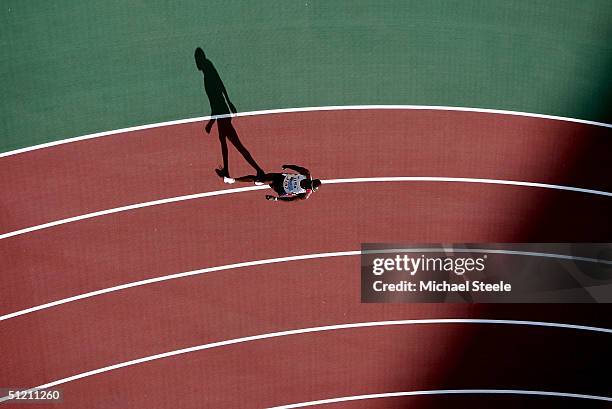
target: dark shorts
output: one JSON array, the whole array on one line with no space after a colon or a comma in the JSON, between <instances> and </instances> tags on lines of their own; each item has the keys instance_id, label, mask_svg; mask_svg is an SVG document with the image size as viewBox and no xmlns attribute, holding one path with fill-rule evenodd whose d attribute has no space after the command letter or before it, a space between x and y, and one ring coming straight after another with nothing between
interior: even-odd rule
<instances>
[{"instance_id":1,"label":"dark shorts","mask_svg":"<svg viewBox=\"0 0 612 409\"><path fill-rule=\"evenodd\" d=\"M273 180L270 186L279 196L283 196L287 194L284 189L283 183L285 178L284 174L279 173L275 173L274 175L273 173Z\"/></svg>"}]
</instances>

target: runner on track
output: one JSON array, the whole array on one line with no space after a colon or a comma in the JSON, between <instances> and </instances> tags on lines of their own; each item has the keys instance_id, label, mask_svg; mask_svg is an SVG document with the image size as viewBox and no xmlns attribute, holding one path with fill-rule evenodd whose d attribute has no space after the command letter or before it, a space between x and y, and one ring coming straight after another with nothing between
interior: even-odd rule
<instances>
[{"instance_id":1,"label":"runner on track","mask_svg":"<svg viewBox=\"0 0 612 409\"><path fill-rule=\"evenodd\" d=\"M308 169L295 165L283 165L281 169L290 169L298 173L267 173L261 176L251 175L235 178L224 177L224 182L229 183L241 182L254 183L257 185L268 184L276 192L278 196L268 195L265 196L266 200L275 201L288 201L305 200L309 198L312 192L317 191L321 184L320 179L312 179L310 172Z\"/></svg>"}]
</instances>

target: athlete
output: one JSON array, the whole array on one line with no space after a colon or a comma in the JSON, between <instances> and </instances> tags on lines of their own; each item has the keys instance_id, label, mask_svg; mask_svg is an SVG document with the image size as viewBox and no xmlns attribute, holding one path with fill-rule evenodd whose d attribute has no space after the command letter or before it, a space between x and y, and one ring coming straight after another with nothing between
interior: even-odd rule
<instances>
[{"instance_id":1,"label":"athlete","mask_svg":"<svg viewBox=\"0 0 612 409\"><path fill-rule=\"evenodd\" d=\"M268 184L276 192L278 196L270 195L265 196L266 200L275 201L285 201L287 202L299 200L305 200L309 198L313 191L317 191L321 184L320 179L312 179L311 175L309 170L300 166L294 165L283 165L282 170L289 169L298 173L267 173L261 176L251 175L235 178L224 177L224 183L230 183L241 182L254 183L258 185Z\"/></svg>"}]
</instances>

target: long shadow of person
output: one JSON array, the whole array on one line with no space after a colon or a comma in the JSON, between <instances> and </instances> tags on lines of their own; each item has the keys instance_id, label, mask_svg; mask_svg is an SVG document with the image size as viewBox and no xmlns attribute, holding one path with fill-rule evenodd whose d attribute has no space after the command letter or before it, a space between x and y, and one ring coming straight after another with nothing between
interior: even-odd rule
<instances>
[{"instance_id":1,"label":"long shadow of person","mask_svg":"<svg viewBox=\"0 0 612 409\"><path fill-rule=\"evenodd\" d=\"M229 140L249 164L255 169L258 175L265 174L264 170L260 167L246 148L241 142L235 129L231 121L231 113L236 113L237 111L230 99L226 89L216 69L211 61L206 56L202 48L197 47L194 54L197 69L203 73L205 91L209 100L211 109L211 118L204 128L209 134L216 120L223 160L223 167L215 170L220 177L229 177L229 170L227 140Z\"/></svg>"}]
</instances>

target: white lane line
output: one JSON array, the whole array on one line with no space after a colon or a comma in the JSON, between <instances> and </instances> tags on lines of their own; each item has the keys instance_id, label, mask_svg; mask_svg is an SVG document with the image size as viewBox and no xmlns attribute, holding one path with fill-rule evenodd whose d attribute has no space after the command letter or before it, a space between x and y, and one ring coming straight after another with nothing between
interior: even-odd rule
<instances>
[{"instance_id":1,"label":"white lane line","mask_svg":"<svg viewBox=\"0 0 612 409\"><path fill-rule=\"evenodd\" d=\"M414 253L440 252L440 248L420 248L416 249L391 249L371 250L362 252L357 250L307 254L243 262L206 268L157 277L123 284L73 296L0 316L0 321L2 321L68 303L126 289L180 278L214 272L240 268L304 260L338 257L355 256L362 254ZM465 249L457 248L446 251L459 252L517 255L537 257L545 257L608 264L612 264L612 260L570 256L562 254L545 253L492 249Z\"/></svg>"},{"instance_id":2,"label":"white lane line","mask_svg":"<svg viewBox=\"0 0 612 409\"><path fill-rule=\"evenodd\" d=\"M342 252L335 252L311 254L258 260L231 264L201 269L153 278L129 283L98 290L51 302L0 316L0 321L5 320L19 316L75 301L125 289L174 279L213 272L253 266L311 259L334 257L359 255L361 251L344 251Z\"/></svg>"},{"instance_id":3,"label":"white lane line","mask_svg":"<svg viewBox=\"0 0 612 409\"><path fill-rule=\"evenodd\" d=\"M445 177L431 177L427 176L419 177L410 177L399 176L395 177L365 177L357 178L329 179L322 182L328 184L359 183L380 182L439 182L462 183L478 183L485 184L508 185L528 187L544 188L558 190L568 191L612 197L612 192L561 185L532 182L509 180L481 178Z\"/></svg>"},{"instance_id":4,"label":"white lane line","mask_svg":"<svg viewBox=\"0 0 612 409\"><path fill-rule=\"evenodd\" d=\"M405 182L437 182L460 183L472 183L542 188L612 197L612 193L604 191L561 185L532 182L478 178L444 177L363 177L359 178L352 178L323 180L322 183L329 184L362 183ZM168 198L124 206L90 213L50 222L0 234L0 240L60 225L106 215L153 206L170 203L216 196L268 189L267 185L220 190Z\"/></svg>"},{"instance_id":5,"label":"white lane line","mask_svg":"<svg viewBox=\"0 0 612 409\"><path fill-rule=\"evenodd\" d=\"M420 319L385 321L377 321L339 324L290 330L256 335L209 343L140 358L77 374L28 389L29 390L50 388L73 381L118 369L156 360L198 351L260 340L296 335L349 329L407 325L472 324L507 325L525 326L566 329L612 334L612 329L563 323L519 320L477 319L455 318L440 318L438 319ZM6 401L9 397L1 397L0 402Z\"/></svg>"},{"instance_id":6,"label":"white lane line","mask_svg":"<svg viewBox=\"0 0 612 409\"><path fill-rule=\"evenodd\" d=\"M373 399L412 396L435 395L525 395L581 399L603 401L608 401L612 402L612 397L572 393L545 391L527 390L505 389L453 389L449 390L427 390L400 392L396 392L373 394L349 396L319 400L272 407L268 409L291 409L316 406L335 403Z\"/></svg>"},{"instance_id":7,"label":"white lane line","mask_svg":"<svg viewBox=\"0 0 612 409\"><path fill-rule=\"evenodd\" d=\"M224 195L265 189L270 188L266 185L262 186L253 186L206 192L168 198L147 202L140 203L94 212L54 221L6 233L0 235L0 240L20 235L31 232L69 223L97 217L121 212L149 207L159 205L208 197Z\"/></svg>"},{"instance_id":8,"label":"white lane line","mask_svg":"<svg viewBox=\"0 0 612 409\"><path fill-rule=\"evenodd\" d=\"M334 106L304 107L248 111L230 115L218 115L213 118L257 116L262 115L302 112L358 110L424 110L468 112L517 116L552 120L576 123L608 128L612 128L612 124L568 117L516 111L480 108L445 106L411 105L348 105L346 106ZM166 126L177 125L209 120L213 116L202 116L168 121L124 128L89 134L50 142L0 153L0 158L74 142L103 137L117 134L137 131Z\"/></svg>"}]
</instances>

